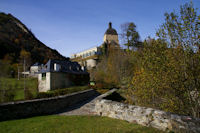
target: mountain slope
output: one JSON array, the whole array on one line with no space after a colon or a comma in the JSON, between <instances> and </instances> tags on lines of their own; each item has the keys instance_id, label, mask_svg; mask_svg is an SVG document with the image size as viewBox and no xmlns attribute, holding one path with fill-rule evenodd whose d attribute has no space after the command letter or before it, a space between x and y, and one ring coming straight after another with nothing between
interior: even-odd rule
<instances>
[{"instance_id":1,"label":"mountain slope","mask_svg":"<svg viewBox=\"0 0 200 133\"><path fill-rule=\"evenodd\" d=\"M20 58L20 53L23 49L30 53L31 63L32 64L36 62L45 63L50 59L58 59L63 60L68 59L60 54L55 50L48 47L37 39L29 29L22 23L16 18L10 14L0 13L0 60L5 58L5 56L9 56L12 63L18 63Z\"/></svg>"}]
</instances>

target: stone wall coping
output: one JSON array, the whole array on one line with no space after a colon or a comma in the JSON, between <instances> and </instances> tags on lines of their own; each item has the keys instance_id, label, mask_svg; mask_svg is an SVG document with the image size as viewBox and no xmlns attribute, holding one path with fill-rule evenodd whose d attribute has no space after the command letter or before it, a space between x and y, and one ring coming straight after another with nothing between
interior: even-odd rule
<instances>
[{"instance_id":1,"label":"stone wall coping","mask_svg":"<svg viewBox=\"0 0 200 133\"><path fill-rule=\"evenodd\" d=\"M115 89L110 90L107 92L97 97L97 100L104 100L102 99L109 95L116 91L118 89L113 88Z\"/></svg>"},{"instance_id":2,"label":"stone wall coping","mask_svg":"<svg viewBox=\"0 0 200 133\"><path fill-rule=\"evenodd\" d=\"M45 115L56 114L60 112L64 111L68 108L76 104L89 99L90 98L92 98L97 95L97 92L95 90L91 89L90 89L88 90L87 90L76 92L70 94L62 95L64 96L59 96L48 98L37 99L24 101L19 101L6 103L0 104L0 121L5 121L15 119L20 119L29 117Z\"/></svg>"},{"instance_id":3,"label":"stone wall coping","mask_svg":"<svg viewBox=\"0 0 200 133\"><path fill-rule=\"evenodd\" d=\"M149 126L165 131L171 131L183 133L200 133L200 118L196 118L191 116L175 114L176 113L167 112L157 109L146 107L138 106L122 103L115 101L104 99L106 96L116 91L116 89L114 89L103 95L102 94L100 98L96 100L95 105L95 110L98 115L103 116L124 120L135 123L145 126Z\"/></svg>"},{"instance_id":4,"label":"stone wall coping","mask_svg":"<svg viewBox=\"0 0 200 133\"><path fill-rule=\"evenodd\" d=\"M87 90L86 90L75 92L68 94L58 96L46 98L35 99L29 100L16 101L3 103L0 103L0 106L10 105L17 104L28 103L32 102L45 101L56 99L59 99L71 96L78 94L85 93L91 91L93 91L93 89L89 89Z\"/></svg>"}]
</instances>

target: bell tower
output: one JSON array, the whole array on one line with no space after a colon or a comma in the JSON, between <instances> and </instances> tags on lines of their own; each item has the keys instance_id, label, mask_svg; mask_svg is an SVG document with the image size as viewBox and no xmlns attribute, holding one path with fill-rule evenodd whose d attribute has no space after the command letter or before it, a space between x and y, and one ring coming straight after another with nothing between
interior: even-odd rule
<instances>
[{"instance_id":1,"label":"bell tower","mask_svg":"<svg viewBox=\"0 0 200 133\"><path fill-rule=\"evenodd\" d=\"M103 38L104 43L113 43L113 42L117 44L119 44L118 36L117 32L113 27L112 29L112 24L113 23L109 22L108 28L105 33L104 36L104 40Z\"/></svg>"}]
</instances>

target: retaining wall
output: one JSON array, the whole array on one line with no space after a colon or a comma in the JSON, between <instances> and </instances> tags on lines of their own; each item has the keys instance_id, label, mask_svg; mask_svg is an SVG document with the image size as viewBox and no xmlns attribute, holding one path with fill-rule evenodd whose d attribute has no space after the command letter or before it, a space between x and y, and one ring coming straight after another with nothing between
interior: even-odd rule
<instances>
[{"instance_id":1,"label":"retaining wall","mask_svg":"<svg viewBox=\"0 0 200 133\"><path fill-rule=\"evenodd\" d=\"M98 115L102 116L106 116L119 119L124 120L135 123L145 126L149 126L165 131L171 131L183 133L200 133L200 119L196 118L193 118L189 116L183 116L166 112L159 110L156 109L143 107L130 105L113 101L109 100L106 100L102 98L103 99L98 99L95 104L95 110Z\"/></svg>"},{"instance_id":2,"label":"retaining wall","mask_svg":"<svg viewBox=\"0 0 200 133\"><path fill-rule=\"evenodd\" d=\"M34 116L42 115L46 115L55 113L64 109L72 105L87 99L92 97L98 93L95 90L91 89L89 90L87 90L74 93L56 97L39 99L23 101L13 102L6 103L0 104L0 121L3 121L12 119L16 119Z\"/></svg>"}]
</instances>

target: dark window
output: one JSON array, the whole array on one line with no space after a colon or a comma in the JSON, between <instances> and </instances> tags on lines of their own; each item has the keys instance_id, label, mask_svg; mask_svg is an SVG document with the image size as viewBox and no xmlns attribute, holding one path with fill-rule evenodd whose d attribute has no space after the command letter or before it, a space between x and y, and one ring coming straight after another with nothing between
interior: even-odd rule
<instances>
[{"instance_id":1,"label":"dark window","mask_svg":"<svg viewBox=\"0 0 200 133\"><path fill-rule=\"evenodd\" d=\"M46 78L46 73L42 73L42 80L45 80Z\"/></svg>"}]
</instances>

